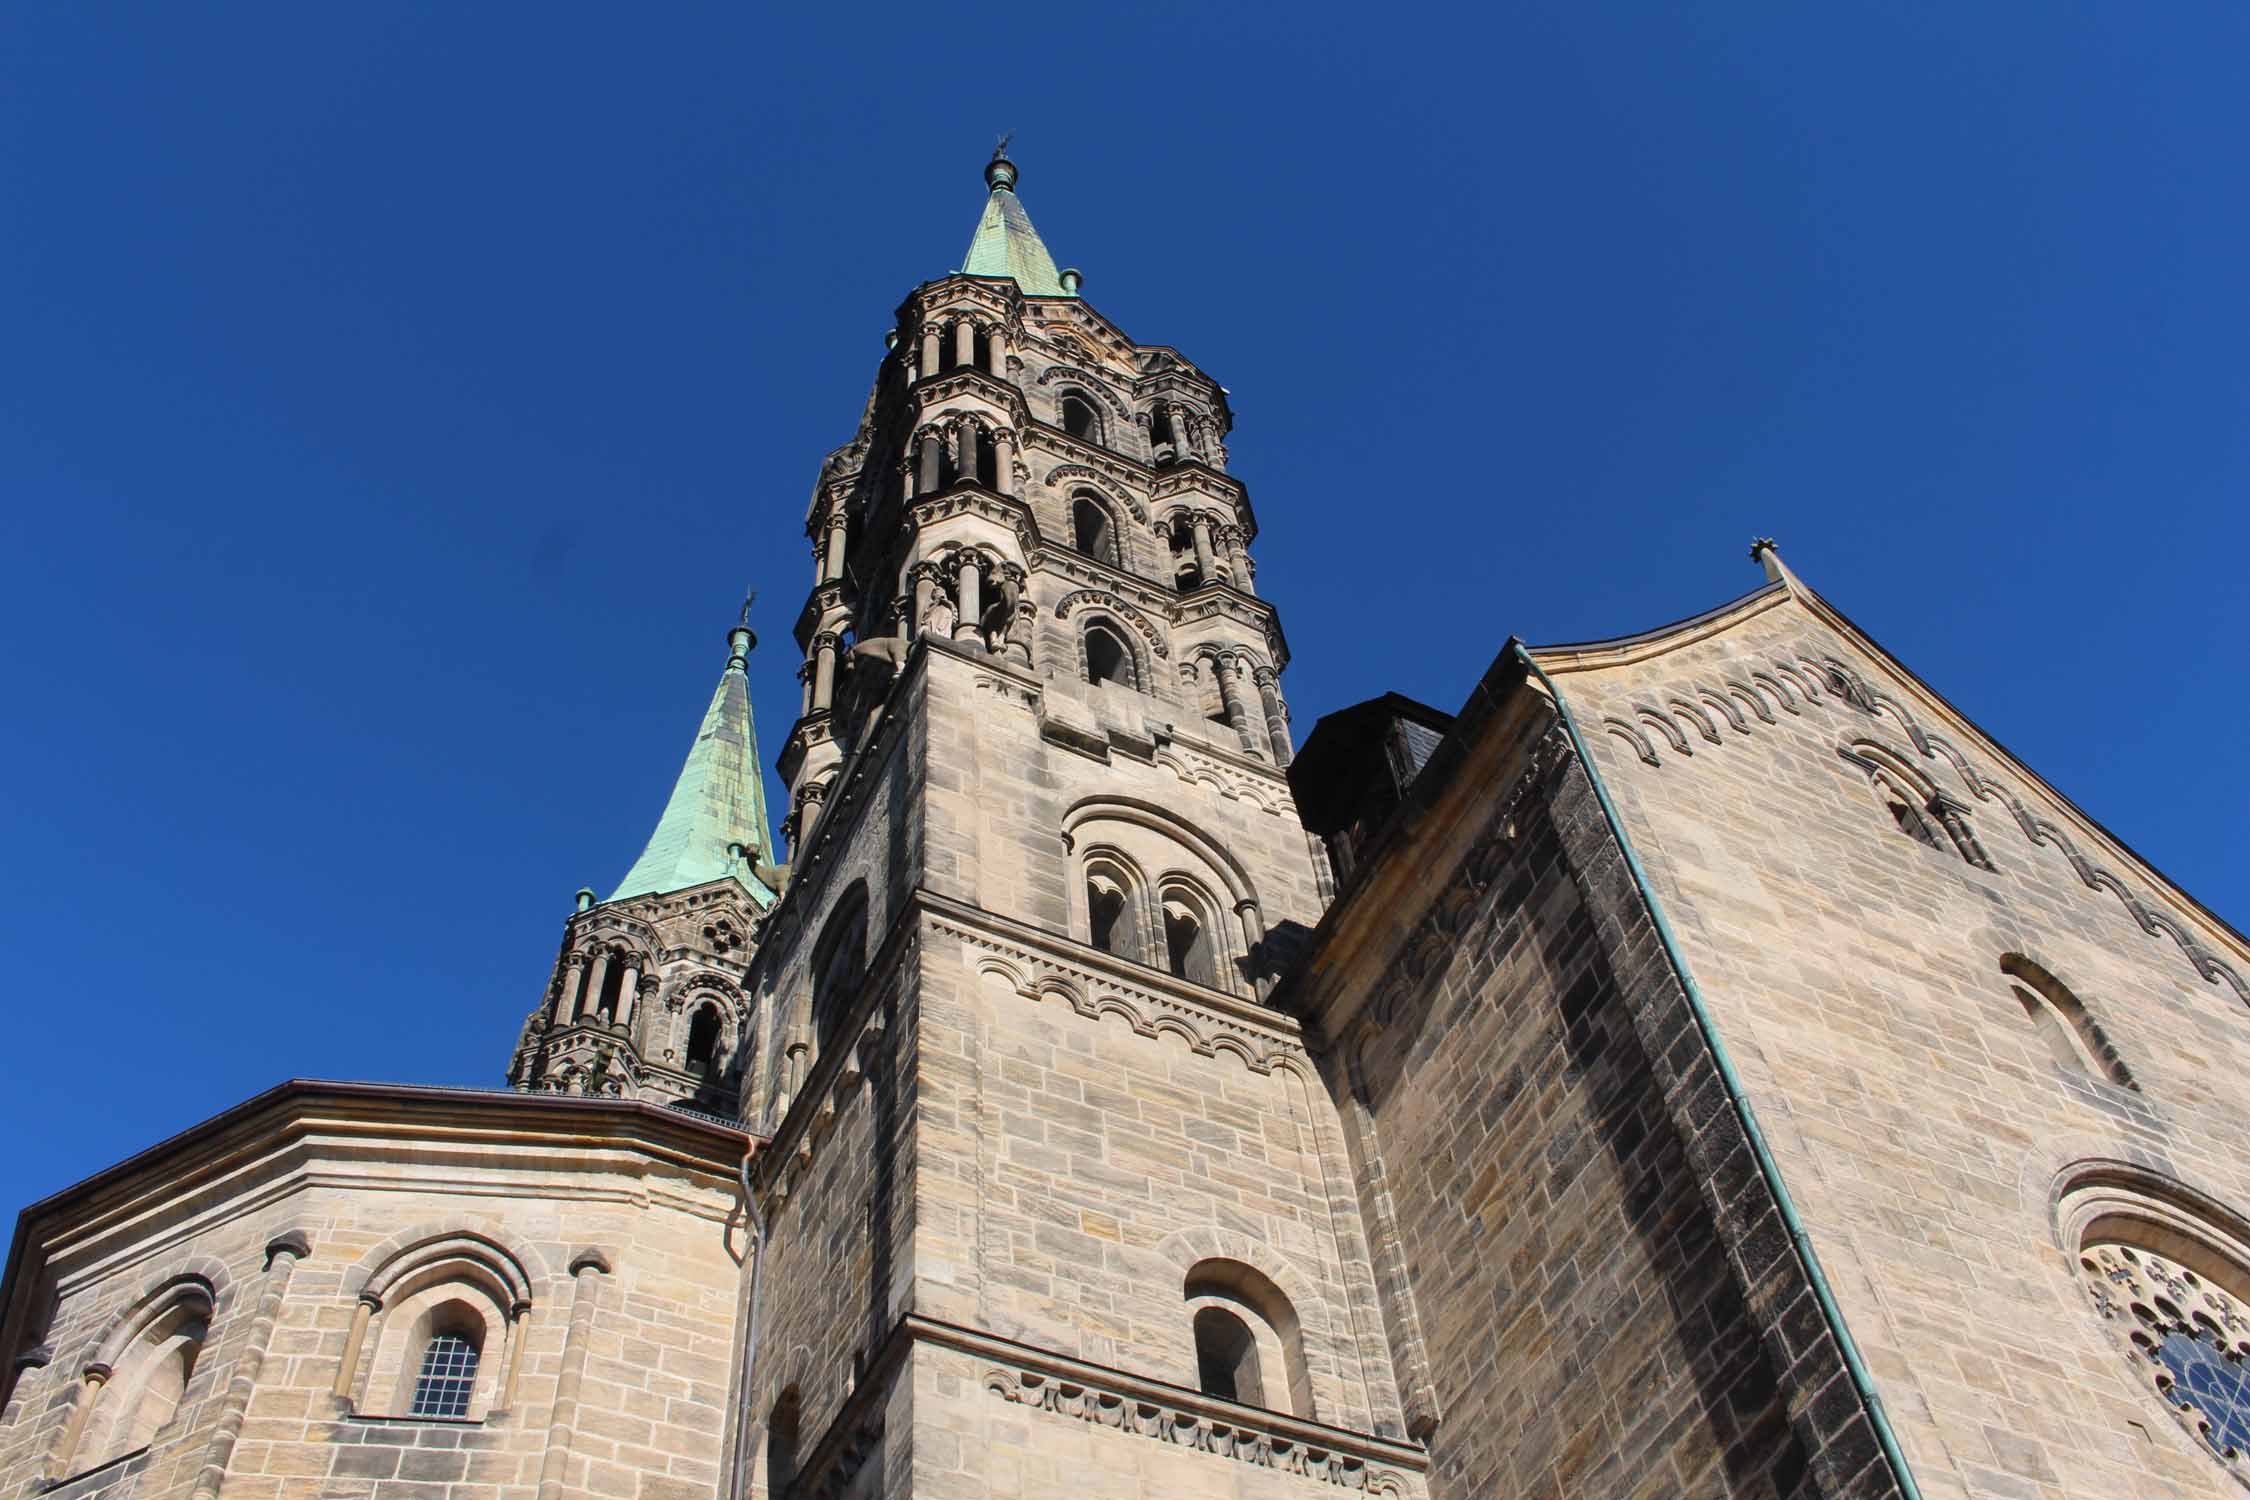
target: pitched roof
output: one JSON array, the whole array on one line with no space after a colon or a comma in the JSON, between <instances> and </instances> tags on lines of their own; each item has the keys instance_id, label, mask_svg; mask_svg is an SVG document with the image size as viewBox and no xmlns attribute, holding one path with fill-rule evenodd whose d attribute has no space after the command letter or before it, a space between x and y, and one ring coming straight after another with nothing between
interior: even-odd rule
<instances>
[{"instance_id":1,"label":"pitched roof","mask_svg":"<svg viewBox=\"0 0 2250 1500\"><path fill-rule=\"evenodd\" d=\"M647 845L608 900L681 889L731 875L738 879L761 908L772 905L774 893L751 872L758 859L770 859L773 846L768 827L763 781L746 674L747 656L756 639L745 627L731 632L728 662L663 813Z\"/></svg>"},{"instance_id":2,"label":"pitched roof","mask_svg":"<svg viewBox=\"0 0 2250 1500\"><path fill-rule=\"evenodd\" d=\"M961 268L963 274L1013 278L1025 295L1052 296L1072 295L1064 286L1054 262L1014 190L1017 173L1013 162L996 153L984 172L990 193Z\"/></svg>"}]
</instances>

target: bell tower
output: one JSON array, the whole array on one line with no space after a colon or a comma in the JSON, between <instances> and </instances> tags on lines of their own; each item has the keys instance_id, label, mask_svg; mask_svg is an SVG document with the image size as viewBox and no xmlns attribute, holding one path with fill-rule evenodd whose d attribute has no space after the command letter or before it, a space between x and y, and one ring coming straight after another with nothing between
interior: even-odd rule
<instances>
[{"instance_id":1,"label":"bell tower","mask_svg":"<svg viewBox=\"0 0 2250 1500\"><path fill-rule=\"evenodd\" d=\"M676 784L646 848L606 900L589 888L579 891L545 995L527 1018L507 1078L520 1091L650 1099L734 1115L748 1009L742 981L754 952L758 924L778 899L779 878L772 866L764 790L746 672L757 639L748 626L746 618L727 634L727 662Z\"/></svg>"},{"instance_id":2,"label":"bell tower","mask_svg":"<svg viewBox=\"0 0 2250 1500\"><path fill-rule=\"evenodd\" d=\"M1244 1463L1322 1483L1413 1495L1419 1481L1338 1119L1296 1022L1265 1000L1331 895L1326 857L1300 824L1288 784L1287 648L1275 607L1256 588L1249 490L1227 470L1227 392L1175 348L1137 341L1086 301L1081 273L1057 267L1019 198L1017 164L998 152L984 169L985 203L960 269L918 286L900 306L856 435L822 462L806 516L814 579L794 631L804 654L801 711L780 758L793 860L748 972L757 1054L740 1095L766 1237L758 1262L763 1310L735 1453L751 1494L1056 1494L1092 1466L1118 1494L1234 1493Z\"/></svg>"}]
</instances>

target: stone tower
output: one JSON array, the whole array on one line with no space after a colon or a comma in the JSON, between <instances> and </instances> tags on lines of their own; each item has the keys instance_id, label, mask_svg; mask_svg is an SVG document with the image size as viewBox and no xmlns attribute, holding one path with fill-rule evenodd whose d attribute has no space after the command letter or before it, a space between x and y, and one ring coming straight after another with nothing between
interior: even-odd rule
<instances>
[{"instance_id":1,"label":"stone tower","mask_svg":"<svg viewBox=\"0 0 2250 1500\"><path fill-rule=\"evenodd\" d=\"M755 950L756 925L779 899L746 669L756 638L744 623L729 632L727 662L680 775L646 848L606 900L581 889L542 1001L527 1018L507 1078L518 1090L681 1103L733 1116L746 1015L742 980Z\"/></svg>"},{"instance_id":2,"label":"stone tower","mask_svg":"<svg viewBox=\"0 0 2250 1500\"><path fill-rule=\"evenodd\" d=\"M1052 1494L1074 1470L1099 1469L1149 1493L1232 1493L1246 1462L1349 1486L1419 1494L1421 1458L1398 1390L1338 1123L1295 1023L1263 1000L1323 908L1328 864L1293 808L1279 617L1254 588L1250 496L1226 470L1225 391L1175 349L1134 340L1082 298L1078 272L1057 269L1016 195L1017 167L998 154L984 170L989 197L961 270L920 286L904 302L855 438L824 461L808 509L814 580L795 632L805 651L803 710L781 757L795 861L750 971L760 1062L742 1088L768 1242L740 1456L756 1493ZM1024 1421L1055 1425L1023 1448Z\"/></svg>"}]
</instances>

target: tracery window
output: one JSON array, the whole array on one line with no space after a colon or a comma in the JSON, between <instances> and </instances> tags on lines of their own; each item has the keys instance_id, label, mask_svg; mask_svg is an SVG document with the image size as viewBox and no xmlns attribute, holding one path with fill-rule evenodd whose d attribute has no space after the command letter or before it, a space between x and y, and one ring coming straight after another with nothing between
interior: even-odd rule
<instances>
[{"instance_id":1,"label":"tracery window","mask_svg":"<svg viewBox=\"0 0 2250 1500\"><path fill-rule=\"evenodd\" d=\"M2080 1270L2098 1312L2124 1333L2141 1376L2200 1444L2241 1478L2250 1481L2250 1315L2235 1293L2169 1256L2122 1239L2090 1242L2081 1255Z\"/></svg>"}]
</instances>

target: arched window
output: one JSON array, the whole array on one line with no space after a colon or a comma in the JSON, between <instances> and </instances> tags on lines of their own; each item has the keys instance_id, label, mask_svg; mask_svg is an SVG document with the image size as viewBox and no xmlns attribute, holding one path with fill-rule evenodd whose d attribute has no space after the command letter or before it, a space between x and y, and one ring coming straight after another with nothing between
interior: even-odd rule
<instances>
[{"instance_id":1,"label":"arched window","mask_svg":"<svg viewBox=\"0 0 2250 1500\"><path fill-rule=\"evenodd\" d=\"M207 1285L192 1279L169 1289L141 1317L138 1325L116 1355L108 1381L96 1389L88 1428L70 1462L74 1472L96 1467L147 1447L177 1412L208 1336L212 1304Z\"/></svg>"},{"instance_id":2,"label":"arched window","mask_svg":"<svg viewBox=\"0 0 2250 1500\"><path fill-rule=\"evenodd\" d=\"M1870 773L1874 789L1899 831L1930 847L1937 847L1937 840L1913 794L1895 775L1879 767Z\"/></svg>"},{"instance_id":3,"label":"arched window","mask_svg":"<svg viewBox=\"0 0 2250 1500\"><path fill-rule=\"evenodd\" d=\"M1098 413L1092 403L1078 392L1064 392L1059 406L1063 429L1070 436L1090 442L1100 442Z\"/></svg>"},{"instance_id":4,"label":"arched window","mask_svg":"<svg viewBox=\"0 0 2250 1500\"><path fill-rule=\"evenodd\" d=\"M1090 496L1082 493L1074 497L1071 510L1074 548L1081 554L1114 566L1120 565L1115 527L1107 508Z\"/></svg>"},{"instance_id":5,"label":"arched window","mask_svg":"<svg viewBox=\"0 0 2250 1500\"><path fill-rule=\"evenodd\" d=\"M1167 970L1175 977L1210 987L1217 987L1218 977L1214 955L1214 940L1208 908L1176 887L1164 892L1162 907Z\"/></svg>"},{"instance_id":6,"label":"arched window","mask_svg":"<svg viewBox=\"0 0 2250 1500\"><path fill-rule=\"evenodd\" d=\"M471 1327L435 1334L424 1347L408 1409L408 1415L422 1417L467 1417L470 1407L480 1360L481 1322Z\"/></svg>"},{"instance_id":7,"label":"arched window","mask_svg":"<svg viewBox=\"0 0 2250 1500\"><path fill-rule=\"evenodd\" d=\"M716 1067L722 1028L720 1012L715 1004L705 1003L697 1008L690 1021L684 1060L689 1071L708 1076Z\"/></svg>"},{"instance_id":8,"label":"arched window","mask_svg":"<svg viewBox=\"0 0 2250 1500\"><path fill-rule=\"evenodd\" d=\"M1088 681L1095 683L1110 682L1137 689L1139 685L1132 655L1125 643L1112 630L1100 625L1089 625L1084 638Z\"/></svg>"},{"instance_id":9,"label":"arched window","mask_svg":"<svg viewBox=\"0 0 2250 1500\"><path fill-rule=\"evenodd\" d=\"M1213 1396L1309 1418L1317 1417L1299 1317L1292 1303L1269 1276L1240 1261L1214 1257L1197 1263L1188 1273L1183 1289L1191 1320L1199 1387Z\"/></svg>"},{"instance_id":10,"label":"arched window","mask_svg":"<svg viewBox=\"0 0 2250 1500\"><path fill-rule=\"evenodd\" d=\"M1246 991L1264 933L1256 894L1238 860L1224 846L1161 807L1131 799L1088 798L1066 813L1060 831L1069 846L1082 852L1072 891L1071 929L1096 947L1195 983L1238 994Z\"/></svg>"},{"instance_id":11,"label":"arched window","mask_svg":"<svg viewBox=\"0 0 2250 1500\"><path fill-rule=\"evenodd\" d=\"M801 1398L793 1385L778 1400L768 1421L764 1448L765 1494L772 1500L788 1500L798 1475Z\"/></svg>"},{"instance_id":12,"label":"arched window","mask_svg":"<svg viewBox=\"0 0 2250 1500\"><path fill-rule=\"evenodd\" d=\"M362 1308L375 1319L366 1330L369 1349L363 1376L360 1334L349 1341L336 1393L354 1396L354 1410L372 1414L480 1420L506 1406L513 1368L521 1354L520 1319L531 1308L532 1280L518 1256L483 1233L433 1228L401 1236L402 1247L379 1263L357 1290Z\"/></svg>"},{"instance_id":13,"label":"arched window","mask_svg":"<svg viewBox=\"0 0 2250 1500\"><path fill-rule=\"evenodd\" d=\"M1152 417L1150 428L1153 465L1159 467L1168 466L1180 460L1185 454L1168 411L1160 409Z\"/></svg>"},{"instance_id":14,"label":"arched window","mask_svg":"<svg viewBox=\"0 0 2250 1500\"><path fill-rule=\"evenodd\" d=\"M812 1014L817 1045L824 1053L831 1045L858 998L865 978L866 958L865 951L867 912L865 886L856 881L833 908L813 955Z\"/></svg>"},{"instance_id":15,"label":"arched window","mask_svg":"<svg viewBox=\"0 0 2250 1500\"><path fill-rule=\"evenodd\" d=\"M1193 1325L1200 1387L1205 1394L1254 1406L1265 1406L1256 1342L1248 1326L1241 1317L1223 1307L1205 1306L1194 1313Z\"/></svg>"},{"instance_id":16,"label":"arched window","mask_svg":"<svg viewBox=\"0 0 2250 1500\"><path fill-rule=\"evenodd\" d=\"M2062 1245L2073 1253L2092 1316L2081 1327L2106 1339L2144 1390L2166 1408L2192 1444L2239 1483L2250 1483L2250 1391L2243 1374L2250 1350L2250 1227L2216 1203L2167 1178L2115 1161L2085 1164L2078 1181L2062 1191L2053 1210Z\"/></svg>"},{"instance_id":17,"label":"arched window","mask_svg":"<svg viewBox=\"0 0 2250 1500\"><path fill-rule=\"evenodd\" d=\"M1140 937L1139 907L1143 889L1137 871L1120 855L1105 849L1089 853L1084 868L1084 895L1086 903L1088 940L1096 949L1137 962L1146 962L1146 948Z\"/></svg>"},{"instance_id":18,"label":"arched window","mask_svg":"<svg viewBox=\"0 0 2250 1500\"><path fill-rule=\"evenodd\" d=\"M608 955L608 962L593 1010L606 1019L615 1021L621 1001L625 967L630 960L621 950L612 950Z\"/></svg>"},{"instance_id":19,"label":"arched window","mask_svg":"<svg viewBox=\"0 0 2250 1500\"><path fill-rule=\"evenodd\" d=\"M1973 831L1967 806L1939 791L1934 785L1883 748L1864 743L1840 751L1866 774L1878 800L1900 832L1929 848L1944 848L1940 830L1967 864L1989 871L1994 867Z\"/></svg>"},{"instance_id":20,"label":"arched window","mask_svg":"<svg viewBox=\"0 0 2250 1500\"><path fill-rule=\"evenodd\" d=\"M975 447L975 482L987 489L997 492L1000 488L998 465L997 446L990 432L980 428L976 430Z\"/></svg>"},{"instance_id":21,"label":"arched window","mask_svg":"<svg viewBox=\"0 0 2250 1500\"><path fill-rule=\"evenodd\" d=\"M2138 1084L2114 1045L2081 1001L2046 969L2018 952L2001 958L2001 972L2017 982L2011 986L2014 996L2052 1058L2067 1069L2105 1080L2120 1087L2138 1091Z\"/></svg>"}]
</instances>

